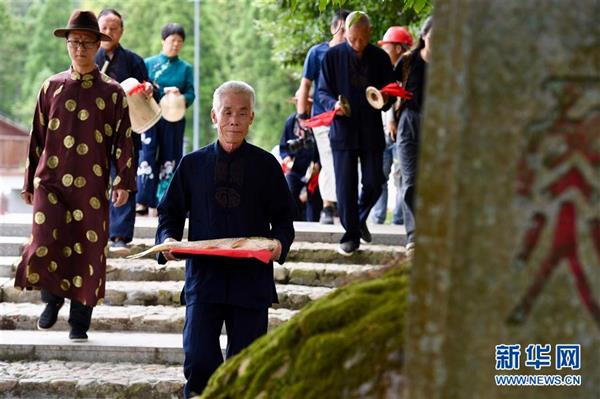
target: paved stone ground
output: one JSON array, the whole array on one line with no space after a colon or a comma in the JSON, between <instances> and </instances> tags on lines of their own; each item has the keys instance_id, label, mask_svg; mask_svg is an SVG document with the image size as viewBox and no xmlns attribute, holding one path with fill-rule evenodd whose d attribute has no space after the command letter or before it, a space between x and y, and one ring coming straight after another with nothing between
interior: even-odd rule
<instances>
[{"instance_id":1,"label":"paved stone ground","mask_svg":"<svg viewBox=\"0 0 600 399\"><path fill-rule=\"evenodd\" d=\"M181 398L182 388L185 381L181 366L174 366L158 364L115 363L69 362L56 360L48 361L32 361L0 362L0 398L24 397L31 398L67 398L70 393L79 398L119 398L142 397L146 399L163 398Z\"/></svg>"}]
</instances>

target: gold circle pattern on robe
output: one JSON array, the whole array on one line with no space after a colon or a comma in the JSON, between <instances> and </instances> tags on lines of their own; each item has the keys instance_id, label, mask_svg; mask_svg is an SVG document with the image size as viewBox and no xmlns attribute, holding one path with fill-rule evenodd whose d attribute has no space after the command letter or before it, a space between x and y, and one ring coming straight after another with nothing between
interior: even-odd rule
<instances>
[{"instance_id":1,"label":"gold circle pattern on robe","mask_svg":"<svg viewBox=\"0 0 600 399\"><path fill-rule=\"evenodd\" d=\"M47 166L51 169L55 169L59 164L59 160L58 156L54 155L51 156L47 158Z\"/></svg>"},{"instance_id":2,"label":"gold circle pattern on robe","mask_svg":"<svg viewBox=\"0 0 600 399\"><path fill-rule=\"evenodd\" d=\"M98 236L96 232L92 230L88 230L86 233L86 237L90 242L94 243L98 241Z\"/></svg>"},{"instance_id":3,"label":"gold circle pattern on robe","mask_svg":"<svg viewBox=\"0 0 600 399\"><path fill-rule=\"evenodd\" d=\"M54 261L51 261L48 266L48 270L51 272L55 272L58 268L58 264Z\"/></svg>"},{"instance_id":4,"label":"gold circle pattern on robe","mask_svg":"<svg viewBox=\"0 0 600 399\"><path fill-rule=\"evenodd\" d=\"M57 196L53 193L48 193L48 200L51 204L56 205L58 202Z\"/></svg>"},{"instance_id":5,"label":"gold circle pattern on robe","mask_svg":"<svg viewBox=\"0 0 600 399\"><path fill-rule=\"evenodd\" d=\"M36 284L39 282L40 278L39 274L37 273L30 273L29 275L28 273L27 280L32 284Z\"/></svg>"},{"instance_id":6,"label":"gold circle pattern on robe","mask_svg":"<svg viewBox=\"0 0 600 399\"><path fill-rule=\"evenodd\" d=\"M79 177L75 178L74 183L75 187L79 188L83 188L86 184L86 180L85 177L81 176L77 176Z\"/></svg>"},{"instance_id":7,"label":"gold circle pattern on robe","mask_svg":"<svg viewBox=\"0 0 600 399\"><path fill-rule=\"evenodd\" d=\"M62 183L65 187L69 187L72 185L73 181L74 180L72 175L70 174L64 174L62 178Z\"/></svg>"},{"instance_id":8,"label":"gold circle pattern on robe","mask_svg":"<svg viewBox=\"0 0 600 399\"><path fill-rule=\"evenodd\" d=\"M46 90L40 91L38 105L34 114L30 139L30 155L24 159L30 175L27 188L35 188L33 238L24 248L15 279L15 287L58 290L64 296L94 307L104 295L104 282L100 279L106 272L106 258L104 254L108 233L106 221L108 214L108 204L104 197L109 188L108 168L117 148L121 150L120 160L115 160L120 180L119 187L128 190L135 190L135 172L126 166L131 155L133 144L127 130L130 126L121 88L111 78L109 83L104 83L97 69L84 78L76 72L59 74L62 78L51 77L45 84Z\"/></svg>"},{"instance_id":9,"label":"gold circle pattern on robe","mask_svg":"<svg viewBox=\"0 0 600 399\"><path fill-rule=\"evenodd\" d=\"M101 177L103 173L102 167L100 165L96 164L94 164L92 168L95 175L99 177Z\"/></svg>"},{"instance_id":10,"label":"gold circle pattern on robe","mask_svg":"<svg viewBox=\"0 0 600 399\"><path fill-rule=\"evenodd\" d=\"M67 246L62 249L62 253L63 257L68 258L72 255L72 249L68 246Z\"/></svg>"},{"instance_id":11,"label":"gold circle pattern on robe","mask_svg":"<svg viewBox=\"0 0 600 399\"><path fill-rule=\"evenodd\" d=\"M76 209L72 212L73 218L76 221L80 221L83 219L84 215L83 211L79 209Z\"/></svg>"},{"instance_id":12,"label":"gold circle pattern on robe","mask_svg":"<svg viewBox=\"0 0 600 399\"><path fill-rule=\"evenodd\" d=\"M72 135L68 135L63 139L63 143L66 148L69 149L75 144L75 140L73 136Z\"/></svg>"},{"instance_id":13,"label":"gold circle pattern on robe","mask_svg":"<svg viewBox=\"0 0 600 399\"><path fill-rule=\"evenodd\" d=\"M89 201L90 206L94 209L96 210L100 209L101 205L101 204L100 200L96 197L91 197Z\"/></svg>"},{"instance_id":14,"label":"gold circle pattern on robe","mask_svg":"<svg viewBox=\"0 0 600 399\"><path fill-rule=\"evenodd\" d=\"M53 118L49 121L48 125L48 129L55 131L59 128L60 124L60 120L57 118Z\"/></svg>"},{"instance_id":15,"label":"gold circle pattern on robe","mask_svg":"<svg viewBox=\"0 0 600 399\"><path fill-rule=\"evenodd\" d=\"M68 111L72 112L76 109L77 105L77 103L75 100L71 99L70 99L65 102L65 107Z\"/></svg>"},{"instance_id":16,"label":"gold circle pattern on robe","mask_svg":"<svg viewBox=\"0 0 600 399\"><path fill-rule=\"evenodd\" d=\"M40 211L39 211L35 213L34 217L35 223L39 224L43 224L46 220L46 217L44 213Z\"/></svg>"},{"instance_id":17,"label":"gold circle pattern on robe","mask_svg":"<svg viewBox=\"0 0 600 399\"><path fill-rule=\"evenodd\" d=\"M60 283L60 288L64 291L68 291L70 288L70 282L66 279L62 279Z\"/></svg>"},{"instance_id":18,"label":"gold circle pattern on robe","mask_svg":"<svg viewBox=\"0 0 600 399\"><path fill-rule=\"evenodd\" d=\"M95 101L97 106L100 110L104 110L106 106L106 105L103 99L99 97L97 97Z\"/></svg>"},{"instance_id":19,"label":"gold circle pattern on robe","mask_svg":"<svg viewBox=\"0 0 600 399\"><path fill-rule=\"evenodd\" d=\"M77 117L82 121L84 121L88 119L89 117L89 111L85 110L87 109L82 109L78 112Z\"/></svg>"},{"instance_id":20,"label":"gold circle pattern on robe","mask_svg":"<svg viewBox=\"0 0 600 399\"><path fill-rule=\"evenodd\" d=\"M89 149L88 145L84 143L82 143L77 145L76 152L80 155L85 155L88 153Z\"/></svg>"},{"instance_id":21,"label":"gold circle pattern on robe","mask_svg":"<svg viewBox=\"0 0 600 399\"><path fill-rule=\"evenodd\" d=\"M48 248L45 246L41 246L37 248L35 252L37 256L41 258L46 256L48 253Z\"/></svg>"}]
</instances>

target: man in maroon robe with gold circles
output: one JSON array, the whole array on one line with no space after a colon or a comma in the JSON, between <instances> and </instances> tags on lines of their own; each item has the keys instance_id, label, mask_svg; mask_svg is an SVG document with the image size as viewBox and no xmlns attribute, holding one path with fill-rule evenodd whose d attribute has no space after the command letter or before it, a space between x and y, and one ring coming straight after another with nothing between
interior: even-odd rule
<instances>
[{"instance_id":1,"label":"man in maroon robe with gold circles","mask_svg":"<svg viewBox=\"0 0 600 399\"><path fill-rule=\"evenodd\" d=\"M27 160L22 198L28 204L33 204L33 223L31 240L25 247L16 273L15 286L22 289L40 289L42 298L47 304L38 321L38 329L48 329L54 325L65 298L71 299L69 322L71 329L68 337L73 340L86 340L93 307L104 298L106 274L106 253L109 198L117 207L125 204L131 192L135 191L135 170L132 165L133 147L126 97L118 83L100 72L95 63L95 56L101 41L111 39L99 31L97 20L92 12L75 10L72 14L66 28L54 30L54 36L65 38L67 50L72 63L69 69L47 79L40 90L34 116ZM116 166L117 174L113 181L109 182L111 162Z\"/></svg>"}]
</instances>

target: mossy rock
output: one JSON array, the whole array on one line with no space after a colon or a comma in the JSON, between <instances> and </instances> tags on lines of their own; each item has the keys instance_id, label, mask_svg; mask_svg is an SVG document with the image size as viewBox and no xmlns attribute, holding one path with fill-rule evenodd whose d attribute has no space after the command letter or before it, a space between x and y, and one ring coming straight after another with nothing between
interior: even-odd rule
<instances>
[{"instance_id":1,"label":"mossy rock","mask_svg":"<svg viewBox=\"0 0 600 399\"><path fill-rule=\"evenodd\" d=\"M311 398L399 398L402 386L401 370L403 361L404 324L408 289L408 275L406 263L393 265L379 276L352 283L309 305L287 323L258 340L239 354L226 362L215 372L201 398L217 399L266 398L306 399Z\"/></svg>"}]
</instances>

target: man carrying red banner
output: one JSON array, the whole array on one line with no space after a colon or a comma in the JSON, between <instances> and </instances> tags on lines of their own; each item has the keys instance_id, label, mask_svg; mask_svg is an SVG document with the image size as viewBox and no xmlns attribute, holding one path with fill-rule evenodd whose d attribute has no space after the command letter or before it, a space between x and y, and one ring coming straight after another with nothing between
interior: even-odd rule
<instances>
[{"instance_id":1,"label":"man carrying red banner","mask_svg":"<svg viewBox=\"0 0 600 399\"><path fill-rule=\"evenodd\" d=\"M185 220L189 220L189 241L237 237L263 237L273 239L276 243L271 259L283 263L294 238L293 219L294 205L279 163L271 154L245 141L254 117L255 92L247 83L229 80L214 91L211 118L217 130L217 141L184 157L175 172L172 181L158 207L159 221L156 237L157 244L182 239ZM237 259L213 256L197 256L187 260L184 293L186 316L183 334L184 374L187 380L183 395L188 398L203 391L211 375L223 361L219 340L223 322L226 326L228 340L226 358L235 355L267 331L268 309L277 299L273 276L273 262L266 264L256 259ZM166 250L159 257L159 264L175 258Z\"/></svg>"},{"instance_id":2,"label":"man carrying red banner","mask_svg":"<svg viewBox=\"0 0 600 399\"><path fill-rule=\"evenodd\" d=\"M359 247L361 238L364 242L371 242L371 235L366 225L367 218L372 207L379 197L384 180L382 161L385 142L380 111L370 106L364 93L368 86L382 88L395 81L389 57L383 50L369 42L371 35L371 26L369 18L365 13L354 11L347 17L345 25L346 42L333 47L325 54L321 69L319 89L317 95L325 109L338 109L330 131L330 140L333 154L338 202L338 211L342 224L346 231L341 240L338 252L347 256L355 252ZM362 191L358 198L358 162L359 158L362 172ZM340 95L349 102L350 116L339 104ZM382 110L387 110L393 102L388 100Z\"/></svg>"}]
</instances>

